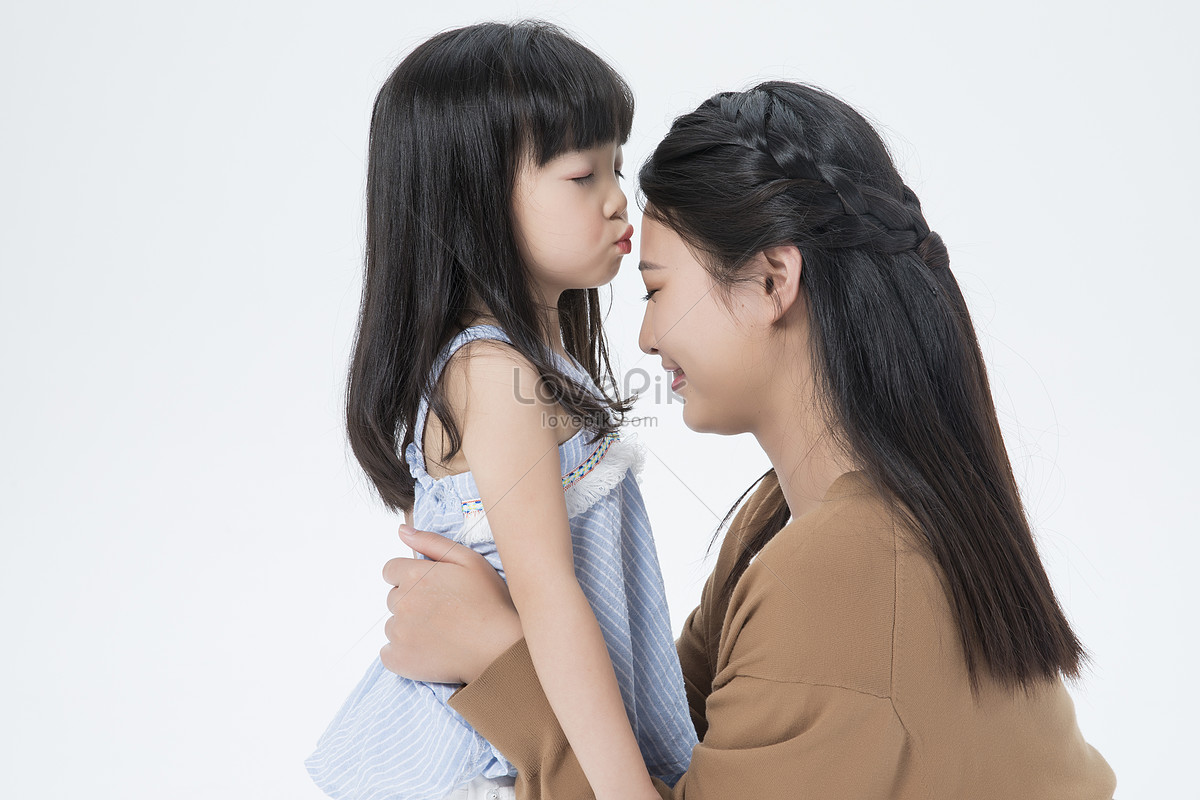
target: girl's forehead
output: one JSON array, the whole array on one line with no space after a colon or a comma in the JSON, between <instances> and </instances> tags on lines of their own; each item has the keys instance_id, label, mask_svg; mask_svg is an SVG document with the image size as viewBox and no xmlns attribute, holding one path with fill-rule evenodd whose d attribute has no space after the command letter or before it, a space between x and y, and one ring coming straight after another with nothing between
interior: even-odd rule
<instances>
[{"instance_id":1,"label":"girl's forehead","mask_svg":"<svg viewBox=\"0 0 1200 800\"><path fill-rule=\"evenodd\" d=\"M615 152L618 158L622 155L622 144L612 141L583 147L567 149L552 157L549 161L568 158L584 158L598 156L607 156Z\"/></svg>"}]
</instances>

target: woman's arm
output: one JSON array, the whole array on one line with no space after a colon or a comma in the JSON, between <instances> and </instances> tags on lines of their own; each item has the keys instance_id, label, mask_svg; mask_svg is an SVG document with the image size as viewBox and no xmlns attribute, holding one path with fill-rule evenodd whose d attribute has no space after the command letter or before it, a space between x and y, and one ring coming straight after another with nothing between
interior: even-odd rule
<instances>
[{"instance_id":1,"label":"woman's arm","mask_svg":"<svg viewBox=\"0 0 1200 800\"><path fill-rule=\"evenodd\" d=\"M457 375L450 373L449 395L463 397L462 449L478 487L530 653L545 694L600 799L619 800L656 797L630 724L602 632L575 575L572 542L562 484L557 432L561 409L548 398L537 371L507 346L473 346Z\"/></svg>"},{"instance_id":2,"label":"woman's arm","mask_svg":"<svg viewBox=\"0 0 1200 800\"><path fill-rule=\"evenodd\" d=\"M714 588L720 586L739 549L742 528L755 523L756 493L732 525L715 570L680 642L681 658L698 665L688 686L704 697L704 734L687 772L673 789L656 784L662 798L719 797L734 800L788 796L799 791L815 796L848 797L895 796L907 774L908 740L888 698L842 686L822 685L798 678L806 669L792 670L790 664L809 661L821 644L797 640L807 617L825 617L828 610L814 600L828 593L827 564L779 554L746 573L730 609L714 607ZM566 738L557 730L522 643L518 642L452 698L451 704L519 768L523 798L589 798L587 784Z\"/></svg>"},{"instance_id":3,"label":"woman's arm","mask_svg":"<svg viewBox=\"0 0 1200 800\"><path fill-rule=\"evenodd\" d=\"M684 679L684 685L692 723L698 738L703 739L707 726L705 715L706 702L711 687L712 673L709 663L707 644L707 636L701 607L696 607L685 621L680 637L675 643Z\"/></svg>"},{"instance_id":4,"label":"woman's arm","mask_svg":"<svg viewBox=\"0 0 1200 800\"><path fill-rule=\"evenodd\" d=\"M388 604L396 615L385 628L390 641L384 662L392 672L418 679L468 683L451 701L519 767L522 797L591 798L588 782L542 691L502 582L480 556L431 533L401 529L402 538L418 552L442 562L434 573L427 562L404 558L390 560L383 575L392 586ZM800 701L819 707L821 698L802 699L797 689L747 680L712 690L718 645L727 609L715 605L715 588L722 585L746 526L754 524L762 493L756 493L735 515L716 566L677 643L694 722L702 739L691 769L673 793L665 785L655 782L662 797L680 797L694 786L726 792L730 798L770 796L779 792L751 793L757 779L775 785L782 764L769 762L788 753L788 736L763 725L763 719L788 718ZM456 610L463 608L476 609L485 624L477 627L475 619ZM714 735L705 735L710 723L719 727ZM811 744L817 737L815 731L804 740ZM872 710L879 714L878 704L870 702Z\"/></svg>"},{"instance_id":5,"label":"woman's arm","mask_svg":"<svg viewBox=\"0 0 1200 800\"><path fill-rule=\"evenodd\" d=\"M428 562L398 557L388 562L383 575L392 586L388 602L396 615L386 628L390 642L384 663L390 670L415 679L466 682L450 703L519 768L518 795L528 799L576 800L595 796L540 684L524 640L512 641L520 634L516 616L503 595L504 587L481 556L429 532L404 533L403 539L418 552L442 560L431 573ZM905 740L887 700L844 689L769 681L747 675L723 675L715 690L700 667L688 682L705 695L701 706L692 710L706 716L708 730L696 750L689 770L673 790L655 780L659 796L679 800L699 795L739 800L756 800L811 791L813 796L890 796L905 753ZM743 658L743 648L778 647L779 633L755 630L775 627L766 614L735 637L741 644L732 655L735 662ZM486 621L484 636L475 637L474 610ZM692 618L707 628L702 607Z\"/></svg>"},{"instance_id":6,"label":"woman's arm","mask_svg":"<svg viewBox=\"0 0 1200 800\"><path fill-rule=\"evenodd\" d=\"M781 683L741 675L713 692L708 699L708 734L695 749L690 767L673 789L654 781L661 798L676 800L697 797L749 800L791 796L834 797L894 797L897 777L904 774L907 740L889 700L834 687ZM451 705L491 742L519 769L517 795L527 799L573 800L593 797L578 761L544 697L523 642L518 642L451 699Z\"/></svg>"}]
</instances>

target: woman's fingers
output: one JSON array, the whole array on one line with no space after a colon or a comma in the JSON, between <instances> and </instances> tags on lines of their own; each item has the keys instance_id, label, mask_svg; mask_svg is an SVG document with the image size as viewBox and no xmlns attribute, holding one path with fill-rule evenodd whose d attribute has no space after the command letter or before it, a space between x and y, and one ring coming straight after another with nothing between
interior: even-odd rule
<instances>
[{"instance_id":1,"label":"woman's fingers","mask_svg":"<svg viewBox=\"0 0 1200 800\"><path fill-rule=\"evenodd\" d=\"M384 667L405 677L438 682L468 682L522 635L519 621L504 582L485 558L469 548L428 531L402 530L402 541L427 558L392 558L383 567L383 579L392 586L385 599L390 613L383 630L389 642L379 651Z\"/></svg>"},{"instance_id":2,"label":"woman's fingers","mask_svg":"<svg viewBox=\"0 0 1200 800\"><path fill-rule=\"evenodd\" d=\"M404 597L408 589L397 586L393 586L389 591L386 598L386 603L388 611L393 614L395 614L400 602Z\"/></svg>"},{"instance_id":3,"label":"woman's fingers","mask_svg":"<svg viewBox=\"0 0 1200 800\"><path fill-rule=\"evenodd\" d=\"M471 550L447 538L431 532L418 530L406 525L400 525L399 533L402 540L415 551L435 561L448 562L465 565L474 558L481 558Z\"/></svg>"},{"instance_id":4,"label":"woman's fingers","mask_svg":"<svg viewBox=\"0 0 1200 800\"><path fill-rule=\"evenodd\" d=\"M383 570L383 579L393 587L410 588L418 581L434 566L435 562L407 557L396 557L385 563Z\"/></svg>"}]
</instances>

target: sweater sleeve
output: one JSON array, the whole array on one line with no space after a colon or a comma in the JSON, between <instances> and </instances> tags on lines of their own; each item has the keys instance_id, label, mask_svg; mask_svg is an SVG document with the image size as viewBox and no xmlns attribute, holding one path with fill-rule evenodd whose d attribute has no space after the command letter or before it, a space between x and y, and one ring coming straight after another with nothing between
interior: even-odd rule
<instances>
[{"instance_id":1,"label":"sweater sleeve","mask_svg":"<svg viewBox=\"0 0 1200 800\"><path fill-rule=\"evenodd\" d=\"M816 797L889 797L908 757L907 739L889 700L843 688L767 680L739 675L713 692L707 700L708 735L694 750L690 768L673 789L654 781L662 797L671 800L754 800L798 794ZM516 644L477 679L456 693L450 703L518 768L517 795L528 800L581 800L594 797L541 689L523 641Z\"/></svg>"},{"instance_id":2,"label":"sweater sleeve","mask_svg":"<svg viewBox=\"0 0 1200 800\"><path fill-rule=\"evenodd\" d=\"M706 703L711 687L713 675L711 667L702 607L698 606L688 617L676 645L683 676L686 695L692 721L699 739L703 739L707 730Z\"/></svg>"},{"instance_id":3,"label":"sweater sleeve","mask_svg":"<svg viewBox=\"0 0 1200 800\"><path fill-rule=\"evenodd\" d=\"M895 796L899 782L912 778L910 741L890 699L870 677L890 662L891 551L849 550L841 538L818 547L805 558L789 552L775 555L783 541L766 549L740 582L728 609L713 607L714 587L720 586L737 550L737 541L728 541L698 607L689 618L678 644L690 703L702 741L694 749L690 768L673 788L655 783L662 797L678 800L750 800L788 796L839 797ZM591 791L539 685L524 644L519 642L450 700L450 704L518 768L518 795L526 800L592 798ZM839 665L862 665L866 679L851 668L852 681L826 679L823 665L831 655ZM859 605L870 619L846 613Z\"/></svg>"},{"instance_id":4,"label":"sweater sleeve","mask_svg":"<svg viewBox=\"0 0 1200 800\"><path fill-rule=\"evenodd\" d=\"M769 498L778 491L778 482L771 475L766 477L749 499L739 508L728 530L715 567L703 587L700 602L686 619L676 646L683 675L686 693L692 720L699 739L704 739L707 730L706 705L715 676L717 643L728 606L718 598L720 591L732 569L748 531L759 524L765 508L770 506Z\"/></svg>"}]
</instances>

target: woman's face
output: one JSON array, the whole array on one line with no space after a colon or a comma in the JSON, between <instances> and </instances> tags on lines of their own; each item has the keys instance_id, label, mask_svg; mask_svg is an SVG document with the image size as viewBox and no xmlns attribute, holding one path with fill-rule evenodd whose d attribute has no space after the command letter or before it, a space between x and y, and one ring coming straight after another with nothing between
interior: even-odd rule
<instances>
[{"instance_id":1,"label":"woman's face","mask_svg":"<svg viewBox=\"0 0 1200 800\"><path fill-rule=\"evenodd\" d=\"M642 228L640 273L648 293L638 346L647 354L661 356L663 368L672 373L672 387L685 401L683 420L694 431L733 434L753 430L759 404L766 398L772 372L767 353L768 338L763 326L762 301L756 298L752 288L733 287L727 306L712 278L681 237L670 228L645 216Z\"/></svg>"}]
</instances>

